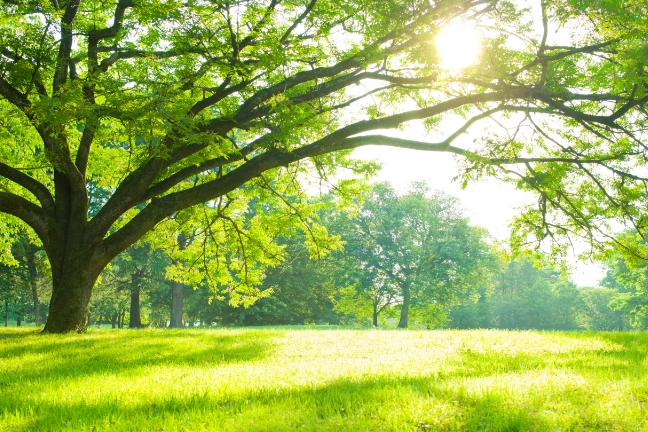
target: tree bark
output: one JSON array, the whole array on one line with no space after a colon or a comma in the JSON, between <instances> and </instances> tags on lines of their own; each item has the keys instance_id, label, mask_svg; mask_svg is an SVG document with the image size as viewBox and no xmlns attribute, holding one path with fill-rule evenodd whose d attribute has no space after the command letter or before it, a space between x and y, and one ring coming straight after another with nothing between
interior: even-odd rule
<instances>
[{"instance_id":1,"label":"tree bark","mask_svg":"<svg viewBox=\"0 0 648 432\"><path fill-rule=\"evenodd\" d=\"M104 315L100 314L98 323L97 328L100 329L101 327L102 322L103 318L103 316Z\"/></svg>"},{"instance_id":2,"label":"tree bark","mask_svg":"<svg viewBox=\"0 0 648 432\"><path fill-rule=\"evenodd\" d=\"M21 327L22 323L22 320L20 316L17 316L16 319L16 323L17 327Z\"/></svg>"},{"instance_id":3,"label":"tree bark","mask_svg":"<svg viewBox=\"0 0 648 432\"><path fill-rule=\"evenodd\" d=\"M378 327L378 304L376 300L374 300L373 305L373 327Z\"/></svg>"},{"instance_id":4,"label":"tree bark","mask_svg":"<svg viewBox=\"0 0 648 432\"><path fill-rule=\"evenodd\" d=\"M137 272L132 275L131 286L130 312L129 321L129 328L141 328L142 326L141 318L140 299L140 278L138 272Z\"/></svg>"},{"instance_id":5,"label":"tree bark","mask_svg":"<svg viewBox=\"0 0 648 432\"><path fill-rule=\"evenodd\" d=\"M125 312L125 310L122 310L120 314L119 321L119 328L122 329L124 328Z\"/></svg>"},{"instance_id":6,"label":"tree bark","mask_svg":"<svg viewBox=\"0 0 648 432\"><path fill-rule=\"evenodd\" d=\"M172 285L172 295L171 304L170 323L169 328L182 328L183 326L182 317L184 285L178 282L174 282ZM185 232L181 232L177 239L178 246L180 250L184 250L187 245L187 236Z\"/></svg>"},{"instance_id":7,"label":"tree bark","mask_svg":"<svg viewBox=\"0 0 648 432\"><path fill-rule=\"evenodd\" d=\"M34 322L36 326L41 326L40 306L37 288L37 273L35 261L35 257L37 249L30 247L27 254L27 261L30 280L30 284L32 293L33 306L34 310Z\"/></svg>"},{"instance_id":8,"label":"tree bark","mask_svg":"<svg viewBox=\"0 0 648 432\"><path fill-rule=\"evenodd\" d=\"M47 333L85 332L87 328L88 307L93 287L101 271L94 268L86 262L76 262L75 265L69 265L61 272L53 272L53 289L48 320L43 331Z\"/></svg>"},{"instance_id":9,"label":"tree bark","mask_svg":"<svg viewBox=\"0 0 648 432\"><path fill-rule=\"evenodd\" d=\"M170 320L170 328L182 328L183 326L182 318L183 300L184 284L175 281L172 285L171 313Z\"/></svg>"},{"instance_id":10,"label":"tree bark","mask_svg":"<svg viewBox=\"0 0 648 432\"><path fill-rule=\"evenodd\" d=\"M114 330L117 326L117 313L113 313L111 319L112 330L113 328Z\"/></svg>"},{"instance_id":11,"label":"tree bark","mask_svg":"<svg viewBox=\"0 0 648 432\"><path fill-rule=\"evenodd\" d=\"M411 294L410 290L409 285L404 285L402 289L403 291L403 300L398 328L408 328L409 313L409 309L411 302Z\"/></svg>"}]
</instances>

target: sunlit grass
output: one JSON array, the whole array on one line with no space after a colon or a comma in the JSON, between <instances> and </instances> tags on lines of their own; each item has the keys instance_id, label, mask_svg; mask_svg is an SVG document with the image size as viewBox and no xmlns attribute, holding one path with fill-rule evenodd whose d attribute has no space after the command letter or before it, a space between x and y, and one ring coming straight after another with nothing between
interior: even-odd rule
<instances>
[{"instance_id":1,"label":"sunlit grass","mask_svg":"<svg viewBox=\"0 0 648 432\"><path fill-rule=\"evenodd\" d=\"M29 329L0 330L0 430L18 431L39 430L171 431L230 430L356 430L361 431L402 430L648 430L648 335L640 333L555 333L488 331L412 331L267 329L184 330L94 330L84 335L40 335Z\"/></svg>"}]
</instances>

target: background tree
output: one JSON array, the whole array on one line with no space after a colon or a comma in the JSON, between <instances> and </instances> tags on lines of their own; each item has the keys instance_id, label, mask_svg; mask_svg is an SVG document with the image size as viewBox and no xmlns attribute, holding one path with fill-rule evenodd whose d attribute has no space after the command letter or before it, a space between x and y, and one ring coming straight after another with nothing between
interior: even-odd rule
<instances>
[{"instance_id":1,"label":"background tree","mask_svg":"<svg viewBox=\"0 0 648 432\"><path fill-rule=\"evenodd\" d=\"M617 251L610 254L607 261L608 271L602 282L603 286L614 290L617 294L610 299L609 306L613 309L618 311L630 319L631 325L636 328L644 329L648 327L648 263L645 259L644 253L646 246L645 240L631 236L619 236L625 244L632 244L631 252L625 251L621 252Z\"/></svg>"},{"instance_id":2,"label":"background tree","mask_svg":"<svg viewBox=\"0 0 648 432\"><path fill-rule=\"evenodd\" d=\"M431 193L425 184L415 184L407 194L400 196L385 182L373 186L371 192L366 196L357 217L336 225L340 231L333 231L348 243L345 253L352 255L358 271L366 276L357 279L355 289L371 293L367 296L373 303L373 322L377 325L377 303L382 307L396 301L400 306L399 328L407 328L411 309L423 313L423 320L433 320L438 315L440 306L442 311L480 283L486 283L493 260L485 240L485 231L469 226L466 218L460 214L456 200L439 192Z\"/></svg>"},{"instance_id":3,"label":"background tree","mask_svg":"<svg viewBox=\"0 0 648 432\"><path fill-rule=\"evenodd\" d=\"M581 328L592 331L626 331L632 329L629 318L623 310L619 308L612 309L619 297L619 291L611 288L593 288L580 290L580 304L576 312L575 320Z\"/></svg>"},{"instance_id":4,"label":"background tree","mask_svg":"<svg viewBox=\"0 0 648 432\"><path fill-rule=\"evenodd\" d=\"M597 288L580 289L549 267L537 268L529 260L522 258L510 262L499 275L495 276L494 288L490 291L481 289L477 300L466 298L462 304L451 309L449 326L455 328L495 328L502 329L575 330L579 329L594 330L610 330L628 328L618 325L622 314L611 309L609 305L614 297L612 291L618 295L618 291Z\"/></svg>"}]
</instances>

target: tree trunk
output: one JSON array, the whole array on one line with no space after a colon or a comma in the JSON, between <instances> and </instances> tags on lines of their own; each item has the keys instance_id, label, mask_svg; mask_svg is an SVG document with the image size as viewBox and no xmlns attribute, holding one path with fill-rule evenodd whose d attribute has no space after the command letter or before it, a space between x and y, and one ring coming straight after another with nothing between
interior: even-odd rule
<instances>
[{"instance_id":1,"label":"tree trunk","mask_svg":"<svg viewBox=\"0 0 648 432\"><path fill-rule=\"evenodd\" d=\"M398 328L408 328L409 313L409 309L411 302L411 293L408 285L403 285L403 300Z\"/></svg>"},{"instance_id":2,"label":"tree trunk","mask_svg":"<svg viewBox=\"0 0 648 432\"><path fill-rule=\"evenodd\" d=\"M378 304L376 300L374 300L373 305L373 327L377 328L378 326Z\"/></svg>"},{"instance_id":3,"label":"tree trunk","mask_svg":"<svg viewBox=\"0 0 648 432\"><path fill-rule=\"evenodd\" d=\"M132 278L131 289L130 309L129 324L129 328L141 328L142 326L141 318L140 301L140 289L139 278L137 274L133 274Z\"/></svg>"},{"instance_id":4,"label":"tree trunk","mask_svg":"<svg viewBox=\"0 0 648 432\"><path fill-rule=\"evenodd\" d=\"M37 288L37 273L35 261L36 250L33 247L28 250L27 259L28 268L30 279L30 283L32 294L33 305L34 311L34 322L36 326L41 326L40 306Z\"/></svg>"},{"instance_id":5,"label":"tree trunk","mask_svg":"<svg viewBox=\"0 0 648 432\"><path fill-rule=\"evenodd\" d=\"M122 329L124 328L125 312L125 310L122 310L119 317L119 328Z\"/></svg>"},{"instance_id":6,"label":"tree trunk","mask_svg":"<svg viewBox=\"0 0 648 432\"><path fill-rule=\"evenodd\" d=\"M67 271L53 272L53 289L48 320L43 331L47 333L85 332L87 324L88 307L93 287L102 269L93 272L93 267L86 262L78 262L68 266Z\"/></svg>"},{"instance_id":7,"label":"tree trunk","mask_svg":"<svg viewBox=\"0 0 648 432\"><path fill-rule=\"evenodd\" d=\"M21 317L19 315L16 319L16 321L17 327L21 327L22 321Z\"/></svg>"},{"instance_id":8,"label":"tree trunk","mask_svg":"<svg viewBox=\"0 0 648 432\"><path fill-rule=\"evenodd\" d=\"M5 327L8 327L9 309L9 306L8 301L9 300L5 299Z\"/></svg>"},{"instance_id":9,"label":"tree trunk","mask_svg":"<svg viewBox=\"0 0 648 432\"><path fill-rule=\"evenodd\" d=\"M171 312L170 315L170 328L183 328L182 317L183 299L184 285L177 282L173 282L172 287ZM187 245L187 236L185 232L181 232L178 236L177 241L179 250L184 250Z\"/></svg>"},{"instance_id":10,"label":"tree trunk","mask_svg":"<svg viewBox=\"0 0 648 432\"><path fill-rule=\"evenodd\" d=\"M103 316L104 315L100 314L98 323L97 328L100 329L101 327L102 322L103 318Z\"/></svg>"},{"instance_id":11,"label":"tree trunk","mask_svg":"<svg viewBox=\"0 0 648 432\"><path fill-rule=\"evenodd\" d=\"M117 313L113 313L111 319L112 330L113 328L114 330L117 326Z\"/></svg>"},{"instance_id":12,"label":"tree trunk","mask_svg":"<svg viewBox=\"0 0 648 432\"><path fill-rule=\"evenodd\" d=\"M170 324L170 328L183 328L182 317L183 299L184 285L175 281L172 285L172 294L171 309Z\"/></svg>"}]
</instances>

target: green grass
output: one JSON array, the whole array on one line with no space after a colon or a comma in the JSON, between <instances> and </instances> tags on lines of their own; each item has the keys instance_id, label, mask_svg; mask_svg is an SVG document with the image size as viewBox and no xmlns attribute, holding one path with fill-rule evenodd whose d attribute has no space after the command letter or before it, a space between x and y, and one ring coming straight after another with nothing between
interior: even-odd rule
<instances>
[{"instance_id":1,"label":"green grass","mask_svg":"<svg viewBox=\"0 0 648 432\"><path fill-rule=\"evenodd\" d=\"M327 431L415 431L438 430L508 431L523 430L648 430L648 334L639 333L561 333L557 332L321 330L288 328L200 330L92 330L84 335L39 335L32 329L0 329L0 431L61 430L148 431L205 430L258 431L304 430Z\"/></svg>"}]
</instances>

